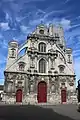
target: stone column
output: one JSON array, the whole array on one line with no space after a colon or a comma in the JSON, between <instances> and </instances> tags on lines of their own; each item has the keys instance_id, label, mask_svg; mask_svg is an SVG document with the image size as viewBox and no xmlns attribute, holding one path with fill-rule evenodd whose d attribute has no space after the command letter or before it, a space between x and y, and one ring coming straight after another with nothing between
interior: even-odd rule
<instances>
[{"instance_id":1,"label":"stone column","mask_svg":"<svg viewBox=\"0 0 80 120\"><path fill-rule=\"evenodd\" d=\"M48 67L48 71L50 71L51 65L51 58L49 57Z\"/></svg>"},{"instance_id":2,"label":"stone column","mask_svg":"<svg viewBox=\"0 0 80 120\"><path fill-rule=\"evenodd\" d=\"M34 63L35 55L33 53L31 56L31 66L34 67Z\"/></svg>"},{"instance_id":3,"label":"stone column","mask_svg":"<svg viewBox=\"0 0 80 120\"><path fill-rule=\"evenodd\" d=\"M55 78L55 85L56 89L55 87L56 93L59 93L59 80L58 79L60 78L56 77Z\"/></svg>"},{"instance_id":4,"label":"stone column","mask_svg":"<svg viewBox=\"0 0 80 120\"><path fill-rule=\"evenodd\" d=\"M29 93L29 79L27 75L25 78L25 93Z\"/></svg>"},{"instance_id":5,"label":"stone column","mask_svg":"<svg viewBox=\"0 0 80 120\"><path fill-rule=\"evenodd\" d=\"M51 61L51 68L54 68L55 62L55 58L56 57L52 56Z\"/></svg>"},{"instance_id":6,"label":"stone column","mask_svg":"<svg viewBox=\"0 0 80 120\"><path fill-rule=\"evenodd\" d=\"M12 92L15 93L15 82L13 80L12 88Z\"/></svg>"},{"instance_id":7,"label":"stone column","mask_svg":"<svg viewBox=\"0 0 80 120\"><path fill-rule=\"evenodd\" d=\"M8 83L7 92L10 93L12 92L12 81L9 81Z\"/></svg>"},{"instance_id":8,"label":"stone column","mask_svg":"<svg viewBox=\"0 0 80 120\"><path fill-rule=\"evenodd\" d=\"M35 68L37 71L37 56L35 56Z\"/></svg>"},{"instance_id":9,"label":"stone column","mask_svg":"<svg viewBox=\"0 0 80 120\"><path fill-rule=\"evenodd\" d=\"M30 64L29 65L29 69L31 65L31 61L30 56L29 54L28 59Z\"/></svg>"},{"instance_id":10,"label":"stone column","mask_svg":"<svg viewBox=\"0 0 80 120\"><path fill-rule=\"evenodd\" d=\"M48 95L50 91L50 84L49 77L47 77L47 91Z\"/></svg>"}]
</instances>

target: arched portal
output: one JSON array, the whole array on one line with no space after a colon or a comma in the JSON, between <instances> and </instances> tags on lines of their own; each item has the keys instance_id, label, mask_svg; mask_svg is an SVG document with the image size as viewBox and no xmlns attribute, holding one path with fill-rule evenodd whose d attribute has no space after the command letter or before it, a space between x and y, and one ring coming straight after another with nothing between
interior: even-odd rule
<instances>
[{"instance_id":1,"label":"arched portal","mask_svg":"<svg viewBox=\"0 0 80 120\"><path fill-rule=\"evenodd\" d=\"M38 83L38 92L37 97L38 103L43 103L47 102L47 86L46 82L42 81Z\"/></svg>"},{"instance_id":2,"label":"arched portal","mask_svg":"<svg viewBox=\"0 0 80 120\"><path fill-rule=\"evenodd\" d=\"M20 89L19 88L16 92L16 102L22 102L22 90Z\"/></svg>"},{"instance_id":3,"label":"arched portal","mask_svg":"<svg viewBox=\"0 0 80 120\"><path fill-rule=\"evenodd\" d=\"M62 89L61 92L61 103L67 102L66 101L66 89Z\"/></svg>"}]
</instances>

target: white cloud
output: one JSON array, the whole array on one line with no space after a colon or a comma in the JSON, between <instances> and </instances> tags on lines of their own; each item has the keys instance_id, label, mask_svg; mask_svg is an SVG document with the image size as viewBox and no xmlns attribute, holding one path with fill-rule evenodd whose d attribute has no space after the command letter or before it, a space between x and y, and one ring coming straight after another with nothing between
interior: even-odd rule
<instances>
[{"instance_id":1,"label":"white cloud","mask_svg":"<svg viewBox=\"0 0 80 120\"><path fill-rule=\"evenodd\" d=\"M65 0L64 4L68 3L70 0Z\"/></svg>"},{"instance_id":2,"label":"white cloud","mask_svg":"<svg viewBox=\"0 0 80 120\"><path fill-rule=\"evenodd\" d=\"M80 56L80 49L76 49L78 50L73 50L73 55L74 57L79 56Z\"/></svg>"},{"instance_id":3,"label":"white cloud","mask_svg":"<svg viewBox=\"0 0 80 120\"><path fill-rule=\"evenodd\" d=\"M44 0L26 0L25 4L26 3L35 2L39 1L37 2L42 1L46 1Z\"/></svg>"},{"instance_id":4,"label":"white cloud","mask_svg":"<svg viewBox=\"0 0 80 120\"><path fill-rule=\"evenodd\" d=\"M3 37L2 33L1 35L0 33L0 39L4 38Z\"/></svg>"},{"instance_id":5,"label":"white cloud","mask_svg":"<svg viewBox=\"0 0 80 120\"><path fill-rule=\"evenodd\" d=\"M64 12L64 10L55 10L51 11L47 13L46 12L43 18L46 19L47 17L47 20L49 16L52 15L56 15L58 13L59 14ZM55 17L54 19L56 19Z\"/></svg>"},{"instance_id":6,"label":"white cloud","mask_svg":"<svg viewBox=\"0 0 80 120\"><path fill-rule=\"evenodd\" d=\"M8 48L8 41L3 38L2 37L1 35L1 39L0 44L1 48Z\"/></svg>"},{"instance_id":7,"label":"white cloud","mask_svg":"<svg viewBox=\"0 0 80 120\"><path fill-rule=\"evenodd\" d=\"M33 26L37 25L41 23L41 21L45 21L44 20L43 18L40 19L30 20L30 23L29 24Z\"/></svg>"},{"instance_id":8,"label":"white cloud","mask_svg":"<svg viewBox=\"0 0 80 120\"><path fill-rule=\"evenodd\" d=\"M40 13L45 14L46 12L40 9L38 9L38 12L37 10L36 15L38 15Z\"/></svg>"},{"instance_id":9,"label":"white cloud","mask_svg":"<svg viewBox=\"0 0 80 120\"><path fill-rule=\"evenodd\" d=\"M14 0L7 0L7 2L12 2L16 0ZM6 0L2 0L5 2L6 2Z\"/></svg>"},{"instance_id":10,"label":"white cloud","mask_svg":"<svg viewBox=\"0 0 80 120\"><path fill-rule=\"evenodd\" d=\"M8 41L7 43L5 39L3 42L3 48L8 48Z\"/></svg>"},{"instance_id":11,"label":"white cloud","mask_svg":"<svg viewBox=\"0 0 80 120\"><path fill-rule=\"evenodd\" d=\"M26 16L23 17L23 16L16 17L16 21L19 22L20 22L25 19L29 17L31 13L30 11Z\"/></svg>"},{"instance_id":12,"label":"white cloud","mask_svg":"<svg viewBox=\"0 0 80 120\"><path fill-rule=\"evenodd\" d=\"M0 24L0 28L5 31L10 29L9 25L7 24L9 23L5 23L3 22L1 23Z\"/></svg>"},{"instance_id":13,"label":"white cloud","mask_svg":"<svg viewBox=\"0 0 80 120\"><path fill-rule=\"evenodd\" d=\"M60 24L63 26L64 30L69 30L71 27L70 23L71 25L71 21L67 19L63 18L62 20L61 18Z\"/></svg>"},{"instance_id":14,"label":"white cloud","mask_svg":"<svg viewBox=\"0 0 80 120\"><path fill-rule=\"evenodd\" d=\"M2 64L6 62L6 56L5 58L2 54L2 56L0 55L2 59L0 59L0 64Z\"/></svg>"},{"instance_id":15,"label":"white cloud","mask_svg":"<svg viewBox=\"0 0 80 120\"><path fill-rule=\"evenodd\" d=\"M20 27L22 32L27 34L27 33L31 32L30 28L23 25L21 26Z\"/></svg>"}]
</instances>

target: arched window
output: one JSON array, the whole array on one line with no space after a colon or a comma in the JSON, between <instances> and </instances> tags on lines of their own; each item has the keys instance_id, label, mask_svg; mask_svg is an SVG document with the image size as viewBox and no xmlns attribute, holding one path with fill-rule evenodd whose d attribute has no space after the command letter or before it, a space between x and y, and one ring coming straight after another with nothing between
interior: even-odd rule
<instances>
[{"instance_id":1,"label":"arched window","mask_svg":"<svg viewBox=\"0 0 80 120\"><path fill-rule=\"evenodd\" d=\"M25 65L25 63L23 62L19 62L19 69L20 71L24 71Z\"/></svg>"},{"instance_id":2,"label":"arched window","mask_svg":"<svg viewBox=\"0 0 80 120\"><path fill-rule=\"evenodd\" d=\"M59 68L60 73L64 73L64 70L65 66L64 65L60 65L58 66Z\"/></svg>"},{"instance_id":3,"label":"arched window","mask_svg":"<svg viewBox=\"0 0 80 120\"><path fill-rule=\"evenodd\" d=\"M42 58L39 62L39 73L46 73L46 61L43 59Z\"/></svg>"},{"instance_id":4,"label":"arched window","mask_svg":"<svg viewBox=\"0 0 80 120\"><path fill-rule=\"evenodd\" d=\"M15 53L16 51L13 47L11 50L11 57L15 57Z\"/></svg>"},{"instance_id":5,"label":"arched window","mask_svg":"<svg viewBox=\"0 0 80 120\"><path fill-rule=\"evenodd\" d=\"M40 34L44 34L44 30L41 29L39 32Z\"/></svg>"},{"instance_id":6,"label":"arched window","mask_svg":"<svg viewBox=\"0 0 80 120\"><path fill-rule=\"evenodd\" d=\"M46 52L46 44L44 43L39 43L39 52Z\"/></svg>"}]
</instances>

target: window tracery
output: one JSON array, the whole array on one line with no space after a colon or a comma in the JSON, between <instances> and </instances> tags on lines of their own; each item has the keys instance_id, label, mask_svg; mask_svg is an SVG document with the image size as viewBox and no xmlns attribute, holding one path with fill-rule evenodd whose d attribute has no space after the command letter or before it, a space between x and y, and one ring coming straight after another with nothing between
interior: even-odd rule
<instances>
[{"instance_id":1,"label":"window tracery","mask_svg":"<svg viewBox=\"0 0 80 120\"><path fill-rule=\"evenodd\" d=\"M46 44L41 42L40 44L39 42L39 52L46 52Z\"/></svg>"},{"instance_id":2,"label":"window tracery","mask_svg":"<svg viewBox=\"0 0 80 120\"><path fill-rule=\"evenodd\" d=\"M46 63L44 59L42 58L39 62L39 72L42 73L46 73Z\"/></svg>"}]
</instances>

